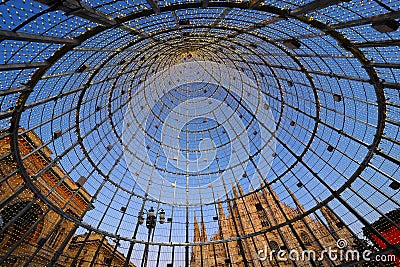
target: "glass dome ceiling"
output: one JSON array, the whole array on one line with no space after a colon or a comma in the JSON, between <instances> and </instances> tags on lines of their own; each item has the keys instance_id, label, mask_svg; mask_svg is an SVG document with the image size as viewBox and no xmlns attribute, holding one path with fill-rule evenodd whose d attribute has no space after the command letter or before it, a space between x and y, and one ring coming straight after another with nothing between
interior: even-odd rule
<instances>
[{"instance_id":1,"label":"glass dome ceiling","mask_svg":"<svg viewBox=\"0 0 400 267\"><path fill-rule=\"evenodd\" d=\"M398 255L400 167L399 32L399 1L252 1L118 1L48 1L5 1L0 3L1 26L0 41L3 56L0 63L1 142L0 233L4 240L0 244L0 264L20 263L26 266L63 266L59 260L66 258L69 265L77 265L91 239L87 236L79 243L78 237L97 234L111 247L111 259L138 266L266 266L256 257L261 243L271 245L271 233L280 233L274 242L288 248L306 248L297 223L302 223L316 247L325 247L313 227L315 221L334 241L341 238L326 215L328 210L353 238L354 247L363 240L378 253ZM148 230L145 221L152 206L161 217L161 209L165 211L166 222ZM45 260L37 258L61 228L65 234L53 239L60 242ZM276 207L260 219L262 226L249 224L268 205ZM95 258L82 260L92 266L112 266ZM18 222L26 224L26 228L6 240ZM344 261L330 261L320 263L310 262L312 266L342 265ZM274 266L296 266L296 261L276 262ZM284 230L290 228L294 240L287 240ZM396 239L382 233L390 228ZM96 245L96 255L107 245ZM78 252L69 252L74 241ZM216 247L224 245L224 254Z\"/></svg>"}]
</instances>

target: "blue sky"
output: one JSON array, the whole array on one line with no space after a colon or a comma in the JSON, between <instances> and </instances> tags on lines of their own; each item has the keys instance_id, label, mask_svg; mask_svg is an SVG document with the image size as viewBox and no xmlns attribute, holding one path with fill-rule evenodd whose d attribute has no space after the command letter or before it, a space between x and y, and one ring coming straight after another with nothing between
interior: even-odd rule
<instances>
[{"instance_id":1,"label":"blue sky","mask_svg":"<svg viewBox=\"0 0 400 267\"><path fill-rule=\"evenodd\" d=\"M244 46L236 46L236 53L225 53L218 59L238 68L252 79L257 80L257 85L263 93L278 126L276 134L278 141L272 170L266 173L251 164L243 164L243 170L250 180L261 172L267 181L275 181L272 186L284 202L294 206L282 184L287 185L307 208L313 208L316 199L324 199L331 194L320 180L335 190L341 187L353 174L368 152L366 147L359 143L371 144L376 131L378 112L376 93L359 61L349 52L337 45L337 40L297 20L289 19L270 24L252 32L272 41L266 42L252 34L240 34L234 40ZM82 176L89 177L85 187L91 194L95 194L105 177L109 180L100 191L93 211L88 212L84 221L111 233L131 237L142 200L130 194L144 195L144 189L138 186L127 169L122 147L115 137L121 135L130 90L133 94L138 87L137 81L147 75L152 69L166 67L168 63L159 64L151 57L159 50L142 51L152 40L144 40L112 56L117 48L123 47L139 37L115 28L100 33L66 54L49 69L28 97L26 110L22 114L21 127L35 130L54 152L54 158L69 150L60 160L60 164L74 181ZM400 177L399 165L375 154L360 176L341 196L369 222L375 221L380 215L398 207L400 193L388 187L392 180ZM8 1L0 5L2 17L1 29L63 37L79 36L97 24L56 11L46 13L30 23L23 25L24 20L48 8L32 1ZM162 119L176 105L197 95L204 95L230 103L241 114L244 125L249 126L248 132L250 151L255 152L264 142L252 132L263 130L257 120L251 122L251 115L244 109L246 102L239 103L222 88L209 85L207 93L198 90L203 84L187 84L161 97L154 110ZM219 151L220 167L215 160L205 172L222 170L232 152L228 137L222 133L224 127L211 120L194 119L182 130L191 132L180 140L181 147L196 148L199 144L199 131L221 146ZM2 50L1 64L28 62L43 62L63 45L55 44L5 40L0 43ZM308 14L315 19L332 24L389 12L374 1L362 1L362 5L344 3ZM379 146L383 152L399 161L399 94L397 89L384 88L387 104L385 134ZM185 208L162 204L168 217L173 216L173 223L157 227L154 242L185 242ZM359 42L399 39L399 31L384 34L371 29L370 24L336 30L353 42ZM221 22L221 26L247 27L274 15L258 11L232 9ZM170 11L157 16L150 16L127 22L129 26L148 32L175 26L175 21ZM178 18L189 18L193 26L212 24L224 8L213 7L205 10L197 9L176 10ZM102 6L100 1L86 2L113 17L142 9L148 5L141 1L117 2ZM23 86L32 76L34 69L0 71L0 91ZM359 49L370 61L395 63L400 61L398 47L364 47ZM360 235L362 224L335 199L330 205L356 233ZM212 218L216 213L215 204L201 208L210 236L218 228ZM298 63L285 53L281 41L294 35L302 44L301 49L288 51L298 58ZM399 68L375 68L378 76L388 82L398 83ZM166 165L159 146L151 148L150 159L171 172L175 171L172 165ZM155 125L163 122L149 118L146 128L148 133L147 142L161 139ZM0 95L1 111L7 111L15 105L19 94ZM98 170L94 169L77 144L76 112L78 112L79 128L85 149ZM83 104L79 110L76 106L83 86L101 63L104 67L94 77L82 98ZM294 8L309 1L271 1L267 3L284 8ZM215 60L218 55L211 46L198 51ZM224 34L234 31L210 30L199 27L195 33ZM318 128L312 140L312 130L315 124L317 98L320 107ZM316 99L311 83L300 67L299 63L308 70L317 91ZM83 73L73 72L85 62L92 69ZM398 10L399 1L383 1L390 9ZM52 133L60 128L64 132L62 137L52 142ZM146 239L147 229L141 226L137 239ZM294 155L301 155L309 142L311 143L299 164ZM335 102L332 96L335 92L343 97L342 102ZM200 209L191 207L189 217L192 224L194 209L200 215ZM8 117L0 122L3 128L10 126ZM176 248L177 259L182 259L183 249ZM221 41L223 51L228 52L229 43ZM168 258L171 248L165 246L163 255ZM127 213L124 217L119 209L127 205ZM139 245L133 257L141 258ZM249 180L239 178L245 189ZM118 75L119 70L123 72L118 80L108 79ZM326 151L329 144L335 147L333 152ZM194 159L200 155L191 152L189 158ZM163 2L159 5L177 3L181 1ZM146 203L146 208L158 205L154 203ZM193 227L191 223L189 233L192 240ZM238 62L243 60L253 63L248 65ZM305 185L300 188L295 185L300 181ZM296 164L290 171L285 172L292 164ZM344 78L330 77L330 73ZM177 178L165 175L167 180ZM146 58L144 63L139 60L142 56ZM127 64L119 64L123 58ZM280 93L278 82L283 86ZM267 61L272 68L264 66ZM250 47L256 42L257 48ZM99 220L105 212L104 220Z\"/></svg>"}]
</instances>

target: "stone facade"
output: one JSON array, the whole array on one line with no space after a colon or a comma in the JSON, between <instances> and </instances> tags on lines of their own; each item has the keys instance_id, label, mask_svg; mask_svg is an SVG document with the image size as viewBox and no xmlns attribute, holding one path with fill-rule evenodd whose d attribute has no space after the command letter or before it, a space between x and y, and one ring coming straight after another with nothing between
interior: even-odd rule
<instances>
[{"instance_id":1,"label":"stone facade","mask_svg":"<svg viewBox=\"0 0 400 267\"><path fill-rule=\"evenodd\" d=\"M1 266L23 266L28 261L30 266L46 266L57 252L70 232L76 230L75 224L71 221L63 218L56 212L37 197L26 185L22 176L19 172L17 163L12 155L10 145L10 136L0 139L0 175L1 179L0 188L0 258L7 255L6 260ZM47 147L36 133L32 131L26 132L22 128L18 130L21 134L18 138L19 147L25 169L35 185L48 200L57 207L78 220L82 218L87 211L92 209L91 196L84 188L76 183L56 164L50 167L52 151ZM70 266L71 255L75 255L74 247L67 244L54 266ZM119 263L110 266L118 266L122 256L118 252L116 257ZM83 262L89 260L88 255L82 255ZM0 136L5 135L8 131L2 130Z\"/></svg>"},{"instance_id":2,"label":"stone facade","mask_svg":"<svg viewBox=\"0 0 400 267\"><path fill-rule=\"evenodd\" d=\"M290 224L252 237L252 233L266 230L294 218L305 211L304 207L300 204L296 197L290 192L297 208L295 209L281 202L277 194L270 188L264 188L262 191L245 196L234 201L227 207L228 215L226 215L223 206L219 202L219 214L218 218L219 230L208 240L205 224L202 220L199 225L195 214L194 242L206 242L210 240L227 240L238 237L249 236L248 238L221 243L193 246L190 267L252 266L294 266L288 257L288 253L293 249L299 252L300 260L296 262L296 266L311 266L308 260L302 262L301 257L303 251L315 251L318 256L324 248L337 249L337 239L346 239L349 248L353 246L356 239L347 227L340 220L330 208L324 207L320 210L326 221L325 225L321 221L307 216ZM327 259L319 261L315 260L314 266L333 266L332 262ZM271 253L273 251L285 250L287 261L279 259L275 253ZM235 187L233 191L235 196L244 195L242 188L239 186L239 193ZM260 262L259 257L266 258ZM260 249L265 252L259 254Z\"/></svg>"},{"instance_id":3,"label":"stone facade","mask_svg":"<svg viewBox=\"0 0 400 267\"><path fill-rule=\"evenodd\" d=\"M100 266L123 267L126 259L117 249L118 246L112 245L105 239L104 240L102 234L84 234L75 236L69 246L68 251L71 257L68 263L68 267L69 266L78 253L76 264L77 267ZM134 263L130 263L128 267L135 267ZM91 265L93 261L95 265Z\"/></svg>"}]
</instances>

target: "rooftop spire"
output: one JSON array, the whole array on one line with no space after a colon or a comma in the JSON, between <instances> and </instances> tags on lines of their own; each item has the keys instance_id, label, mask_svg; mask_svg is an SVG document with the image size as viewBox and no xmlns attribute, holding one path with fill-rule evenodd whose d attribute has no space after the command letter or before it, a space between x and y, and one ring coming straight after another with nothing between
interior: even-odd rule
<instances>
[{"instance_id":1,"label":"rooftop spire","mask_svg":"<svg viewBox=\"0 0 400 267\"><path fill-rule=\"evenodd\" d=\"M233 193L236 198L239 197L238 192L235 185L233 183L232 186Z\"/></svg>"},{"instance_id":2,"label":"rooftop spire","mask_svg":"<svg viewBox=\"0 0 400 267\"><path fill-rule=\"evenodd\" d=\"M296 196L289 188L285 186L288 191L288 192L292 198L297 208L297 209L300 213L304 213L305 212L305 208L304 207L300 202Z\"/></svg>"},{"instance_id":3,"label":"rooftop spire","mask_svg":"<svg viewBox=\"0 0 400 267\"><path fill-rule=\"evenodd\" d=\"M337 225L338 224L340 220L339 219L334 212L330 209L328 205L325 205L320 208L322 214L326 220L330 229L335 232L339 229Z\"/></svg>"},{"instance_id":4,"label":"rooftop spire","mask_svg":"<svg viewBox=\"0 0 400 267\"><path fill-rule=\"evenodd\" d=\"M240 195L243 196L245 195L242 187L240 183L237 184L239 191Z\"/></svg>"},{"instance_id":5,"label":"rooftop spire","mask_svg":"<svg viewBox=\"0 0 400 267\"><path fill-rule=\"evenodd\" d=\"M206 227L202 216L201 221L201 241L204 242L208 240L206 232Z\"/></svg>"},{"instance_id":6,"label":"rooftop spire","mask_svg":"<svg viewBox=\"0 0 400 267\"><path fill-rule=\"evenodd\" d=\"M194 213L194 242L200 242L200 238L201 239L199 227L196 215L196 210Z\"/></svg>"},{"instance_id":7,"label":"rooftop spire","mask_svg":"<svg viewBox=\"0 0 400 267\"><path fill-rule=\"evenodd\" d=\"M326 220L328 224L329 229L333 232L334 235L338 235L336 233L342 230L342 226L341 225L345 226L341 221L334 211L326 204L320 208L320 210L323 216ZM345 227L345 230L348 234L348 236L351 236L351 233L347 230L347 227ZM317 199L316 202L318 204L320 203Z\"/></svg>"},{"instance_id":8,"label":"rooftop spire","mask_svg":"<svg viewBox=\"0 0 400 267\"><path fill-rule=\"evenodd\" d=\"M220 201L218 204L218 208L220 219L221 220L225 220L226 216L225 218L225 215L222 204Z\"/></svg>"},{"instance_id":9,"label":"rooftop spire","mask_svg":"<svg viewBox=\"0 0 400 267\"><path fill-rule=\"evenodd\" d=\"M274 196L277 201L279 201L280 200L278 196L271 186L269 184L265 187L264 188L265 184L264 181L260 179L260 186L261 184L263 194L266 196L270 194ZM265 182L269 183L268 181Z\"/></svg>"}]
</instances>

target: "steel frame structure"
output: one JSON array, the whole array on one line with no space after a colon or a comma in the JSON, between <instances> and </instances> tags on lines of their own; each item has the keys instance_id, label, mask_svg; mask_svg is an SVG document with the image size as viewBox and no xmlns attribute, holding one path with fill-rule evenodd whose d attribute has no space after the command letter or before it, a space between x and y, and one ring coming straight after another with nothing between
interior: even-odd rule
<instances>
[{"instance_id":1,"label":"steel frame structure","mask_svg":"<svg viewBox=\"0 0 400 267\"><path fill-rule=\"evenodd\" d=\"M132 261L141 265L139 253L143 245L153 247L157 266L161 265L164 252L186 266L190 266L190 248L212 244L237 242L242 255L244 266L254 266L252 260L246 258L242 242L249 239L256 250L255 238L277 230L289 227L301 249L307 249L293 225L310 215L318 219L329 230L319 212L322 207L332 207L339 214L348 215L342 220L356 236L362 235L360 228L351 225L360 224L381 239L387 248L376 253L400 255L399 245L393 244L373 226L368 211L387 219L395 229L400 226L386 215L388 207L399 207L399 190L392 191L386 184L398 182L400 167L398 134L400 126L398 119L399 99L396 92L400 87L397 79L399 32L380 36L371 28L367 31L362 28L375 21L399 18L400 12L380 6L385 12L375 15L381 9L376 6L366 6L371 15L346 19L334 18L334 10L358 12L348 1L313 1L288 8L260 1L238 2L213 1L160 3L150 0L135 6L121 7L121 14L114 13L112 6L116 1L96 6L89 6L79 1L40 1L49 8L31 16L37 18L53 14L62 21L55 27L74 19L79 20L77 36L66 32L59 36L49 34L21 32L18 28L0 30L0 42L11 51L0 65L0 72L11 81L1 87L0 98L3 107L0 114L3 127L9 129L0 138L10 138L10 151L0 158L2 165L7 157L12 157L18 167L0 179L4 186L18 172L26 182L0 203L0 210L17 200L24 190L31 190L35 195L29 206L41 200L49 208L0 259L0 266L21 246L51 210L62 216L45 238L49 238L64 219L73 222L75 226L66 236L47 266L55 266L77 232L101 233L104 240L115 240L113 259L120 247L126 256L125 267ZM276 138L282 152L275 156L284 170L272 169L274 179L244 195L234 196L226 189L226 198L202 205L181 204L156 199L124 179L116 180L117 175L128 176L128 170L119 170L124 156L113 149L124 144L121 135L122 111L132 98L134 88L154 71L177 63L176 58L189 53L195 50L200 58L221 63L249 73L254 76L258 86L271 88L265 94L271 101L277 127L285 134ZM290 187L299 182L303 183L302 188L307 208L293 219L286 216L279 199L273 199L287 220L260 231L252 225L253 233L240 235L239 220L233 220L235 236L197 242L191 241L194 222L191 217L193 211L200 212L202 219L211 225L210 213L218 213L217 205L221 202L232 215L234 205L248 195L267 190L272 194L277 190L291 202L295 202L296 194L291 193ZM92 203L100 203L103 208L100 219L90 214L89 205L81 218L76 218L64 211L67 204L60 208L47 197L58 188L56 184L46 195L38 189L35 183L39 176L56 165L67 166L66 175L77 176L80 172L92 178ZM33 175L29 174L26 167L29 155L21 156L19 138L22 134L33 130L40 132L44 139L44 144L31 153L39 152L47 146L52 146L57 155L46 168ZM142 212L151 203L168 207L171 220L167 237L155 232L147 242L133 212ZM318 147L325 146L337 139L350 140L359 153L350 154L351 148L338 145L334 150L352 171L342 170L336 161L322 156ZM339 168L339 186L328 181L307 158L310 153L320 157L320 163L332 169ZM104 227L112 207L123 194L132 211L119 211L117 223L109 227ZM63 129L64 146L55 146L56 140L44 132L57 129L58 120L68 118L68 128ZM105 141L91 139L102 125L108 125L109 133L103 133L111 149L100 157L95 157L97 147L105 147ZM303 182L298 170L300 165L324 191L323 199L313 190L312 183ZM333 84L346 99L343 110L325 99L335 91ZM302 45L299 51L287 49L281 42L287 37L296 38ZM292 132L285 121L297 119L296 123L309 138L303 139ZM34 119L35 110L50 105L51 117ZM28 206L0 228L0 235L6 232L25 210ZM56 107L57 102L70 96L77 97L62 109ZM35 244L35 251L24 264L29 267L43 246ZM370 109L365 116L349 111L358 105ZM246 110L245 104L228 90L224 90L238 106ZM351 123L362 125L366 129L363 135L350 130ZM283 23L289 31L284 38L275 37ZM285 138L286 134L303 149L292 147ZM179 19L190 19L190 25L178 27ZM87 62L95 65L82 72L77 69ZM111 186L115 188L110 197L104 195L104 190ZM312 17L321 10L330 14L316 19ZM71 264L76 264L83 250L82 245ZM370 198L359 191L367 187L372 191ZM36 56L34 48L28 46L33 43L41 45ZM314 40L332 45L327 48L320 47ZM321 127L332 131L322 137L320 132ZM33 55L31 60L24 61L26 50ZM386 180L385 184L378 184L371 176ZM366 33L376 33L377 38L365 37ZM365 91L353 90L349 84L358 86ZM339 59L347 60L347 66L340 66ZM352 196L360 201L356 204L350 202ZM88 53L82 60L77 59L81 53ZM108 169L103 165L103 161L110 160ZM179 228L183 236L173 236ZM20 48L13 51L11 41ZM254 114L252 118L266 128ZM285 85L289 81L295 84L294 88ZM90 118L104 113L93 122ZM21 25L36 22L20 21ZM354 261L343 266L360 264ZM357 39L348 31L358 33ZM314 62L325 62L326 66L319 65ZM219 221L214 229L222 228ZM123 229L126 223L132 230ZM164 23L156 27L158 19ZM25 131L18 132L23 124ZM249 19L257 14L257 20ZM94 259L89 266L97 264ZM336 22L327 21L327 16ZM381 204L382 199L390 204ZM94 27L87 28L87 22ZM310 199L317 203L309 204Z\"/></svg>"}]
</instances>

